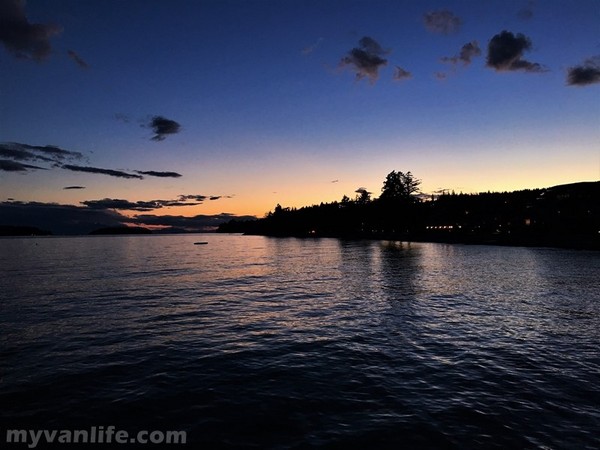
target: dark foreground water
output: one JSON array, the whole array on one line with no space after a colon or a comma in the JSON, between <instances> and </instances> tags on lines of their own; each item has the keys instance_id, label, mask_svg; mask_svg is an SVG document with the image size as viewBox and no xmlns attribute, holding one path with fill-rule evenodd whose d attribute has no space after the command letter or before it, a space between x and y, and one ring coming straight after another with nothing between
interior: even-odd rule
<instances>
[{"instance_id":1,"label":"dark foreground water","mask_svg":"<svg viewBox=\"0 0 600 450\"><path fill-rule=\"evenodd\" d=\"M77 429L112 425L125 430L187 430L188 448L341 448L379 449L386 448L600 448L600 254L583 251L367 241L306 240L217 235L1 239L0 248L0 448L7 428ZM204 239L209 245L192 245Z\"/></svg>"}]
</instances>

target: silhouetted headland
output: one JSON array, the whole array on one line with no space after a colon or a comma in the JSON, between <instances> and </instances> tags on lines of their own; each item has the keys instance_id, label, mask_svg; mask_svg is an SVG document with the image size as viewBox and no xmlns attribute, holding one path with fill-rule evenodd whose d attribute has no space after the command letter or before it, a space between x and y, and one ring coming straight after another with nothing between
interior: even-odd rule
<instances>
[{"instance_id":1,"label":"silhouetted headland","mask_svg":"<svg viewBox=\"0 0 600 450\"><path fill-rule=\"evenodd\" d=\"M115 235L148 234L152 234L152 231L146 228L142 227L130 227L124 226L122 227L107 227L98 229L93 231L88 234L93 235Z\"/></svg>"},{"instance_id":2,"label":"silhouetted headland","mask_svg":"<svg viewBox=\"0 0 600 450\"><path fill-rule=\"evenodd\" d=\"M44 236L53 234L49 231L43 230L36 227L28 226L18 226L0 225L0 236Z\"/></svg>"},{"instance_id":3,"label":"silhouetted headland","mask_svg":"<svg viewBox=\"0 0 600 450\"><path fill-rule=\"evenodd\" d=\"M386 177L380 198L371 199L371 193L361 188L353 201L345 195L342 200L299 208L285 208L278 205L263 218L249 221L230 221L220 226L218 231L272 236L359 238L455 243L525 246L542 246L600 250L600 182L583 182L538 189L498 193L460 194L444 192L439 195L424 195L419 193L419 182L412 174L393 171Z\"/></svg>"}]
</instances>

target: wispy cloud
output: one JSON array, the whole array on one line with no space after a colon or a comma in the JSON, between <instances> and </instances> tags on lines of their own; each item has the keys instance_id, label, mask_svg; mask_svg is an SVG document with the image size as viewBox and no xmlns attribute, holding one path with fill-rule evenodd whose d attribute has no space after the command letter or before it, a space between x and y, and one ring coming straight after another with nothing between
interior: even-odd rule
<instances>
[{"instance_id":1,"label":"wispy cloud","mask_svg":"<svg viewBox=\"0 0 600 450\"><path fill-rule=\"evenodd\" d=\"M535 2L533 0L529 0L526 6L520 10L518 11L517 16L519 19L526 21L531 20L534 16L534 10L533 10Z\"/></svg>"},{"instance_id":2,"label":"wispy cloud","mask_svg":"<svg viewBox=\"0 0 600 450\"><path fill-rule=\"evenodd\" d=\"M586 59L582 64L576 66L570 67L567 72L567 85L572 86L587 86L593 84L600 83L600 55Z\"/></svg>"},{"instance_id":3,"label":"wispy cloud","mask_svg":"<svg viewBox=\"0 0 600 450\"><path fill-rule=\"evenodd\" d=\"M86 166L82 166L72 165L67 164L59 166L63 169L72 171L89 173L100 174L116 177L128 179L143 179L143 176L136 174L129 173L119 170L107 169L95 167Z\"/></svg>"},{"instance_id":4,"label":"wispy cloud","mask_svg":"<svg viewBox=\"0 0 600 450\"><path fill-rule=\"evenodd\" d=\"M83 155L79 152L66 150L59 147L50 145L42 146L37 146L13 142L4 142L0 144L0 156L17 160L54 162L56 163L67 160L75 160L82 159Z\"/></svg>"},{"instance_id":5,"label":"wispy cloud","mask_svg":"<svg viewBox=\"0 0 600 450\"><path fill-rule=\"evenodd\" d=\"M37 166L26 164L20 162L4 159L0 159L0 171L13 172L26 172L31 169L36 169L47 170L47 169Z\"/></svg>"},{"instance_id":6,"label":"wispy cloud","mask_svg":"<svg viewBox=\"0 0 600 450\"><path fill-rule=\"evenodd\" d=\"M348 53L340 62L340 67L350 67L356 74L357 81L367 77L372 84L379 78L379 69L387 64L387 60L382 57L390 52L390 50L384 50L379 43L369 36L365 36L359 40L359 47L351 49Z\"/></svg>"},{"instance_id":7,"label":"wispy cloud","mask_svg":"<svg viewBox=\"0 0 600 450\"><path fill-rule=\"evenodd\" d=\"M131 118L126 114L122 113L115 113L114 116L115 119L119 121L127 124L131 122Z\"/></svg>"},{"instance_id":8,"label":"wispy cloud","mask_svg":"<svg viewBox=\"0 0 600 450\"><path fill-rule=\"evenodd\" d=\"M68 50L67 53L70 58L80 67L84 69L88 69L89 68L89 64L74 51L72 50Z\"/></svg>"},{"instance_id":9,"label":"wispy cloud","mask_svg":"<svg viewBox=\"0 0 600 450\"><path fill-rule=\"evenodd\" d=\"M52 52L50 38L62 32L62 27L56 24L38 24L30 23L25 13L25 1L19 0L0 0L0 40L6 49L17 58L28 59L40 62L47 58Z\"/></svg>"},{"instance_id":10,"label":"wispy cloud","mask_svg":"<svg viewBox=\"0 0 600 450\"><path fill-rule=\"evenodd\" d=\"M448 74L444 72L441 72L437 71L439 72L434 72L434 78L440 81L444 81L448 79Z\"/></svg>"},{"instance_id":11,"label":"wispy cloud","mask_svg":"<svg viewBox=\"0 0 600 450\"><path fill-rule=\"evenodd\" d=\"M505 30L500 33L492 37L488 45L487 67L495 69L497 71L516 71L535 72L539 73L548 71L545 67L538 63L528 61L522 58L525 52L531 50L532 46L531 40L526 36L520 33L516 34Z\"/></svg>"},{"instance_id":12,"label":"wispy cloud","mask_svg":"<svg viewBox=\"0 0 600 450\"><path fill-rule=\"evenodd\" d=\"M178 178L183 175L172 171L143 171L139 170L129 171L102 168L90 166L84 166L76 164L65 164L66 162L71 163L82 159L87 160L82 153L68 150L52 145L39 146L13 142L4 142L0 144L0 158L5 158L0 168L1 171L25 172L31 169L37 169L60 168L71 171L106 175L116 177L130 179L142 179L146 176L164 178ZM34 165L28 165L21 162L23 161L33 161L46 163L51 167L41 167Z\"/></svg>"},{"instance_id":13,"label":"wispy cloud","mask_svg":"<svg viewBox=\"0 0 600 450\"><path fill-rule=\"evenodd\" d=\"M135 172L139 174L144 175L155 177L168 178L177 178L182 177L182 175L176 172L164 171L142 171L136 170Z\"/></svg>"},{"instance_id":14,"label":"wispy cloud","mask_svg":"<svg viewBox=\"0 0 600 450\"><path fill-rule=\"evenodd\" d=\"M86 189L86 187L84 186L67 186L62 189L67 190L77 190Z\"/></svg>"},{"instance_id":15,"label":"wispy cloud","mask_svg":"<svg viewBox=\"0 0 600 450\"><path fill-rule=\"evenodd\" d=\"M413 78L412 77L412 73L396 65L393 76L393 80L397 81L401 81L409 79Z\"/></svg>"},{"instance_id":16,"label":"wispy cloud","mask_svg":"<svg viewBox=\"0 0 600 450\"><path fill-rule=\"evenodd\" d=\"M460 30L462 20L452 12L448 10L438 10L440 11L435 11L424 14L423 19L425 27L427 30L433 33L446 34L446 35L456 33Z\"/></svg>"},{"instance_id":17,"label":"wispy cloud","mask_svg":"<svg viewBox=\"0 0 600 450\"><path fill-rule=\"evenodd\" d=\"M155 135L151 139L155 141L163 141L167 136L172 134L176 134L180 132L181 128L180 124L173 120L160 116L153 116L148 126L152 128Z\"/></svg>"},{"instance_id":18,"label":"wispy cloud","mask_svg":"<svg viewBox=\"0 0 600 450\"><path fill-rule=\"evenodd\" d=\"M302 54L304 55L308 55L314 52L321 44L323 40L323 38L319 38L316 42L311 45L306 47L302 50Z\"/></svg>"}]
</instances>

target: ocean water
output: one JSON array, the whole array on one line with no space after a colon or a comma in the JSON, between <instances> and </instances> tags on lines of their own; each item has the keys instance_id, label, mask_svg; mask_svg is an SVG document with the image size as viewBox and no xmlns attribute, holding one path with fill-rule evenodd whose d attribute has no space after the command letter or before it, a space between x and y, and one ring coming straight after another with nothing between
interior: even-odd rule
<instances>
[{"instance_id":1,"label":"ocean water","mask_svg":"<svg viewBox=\"0 0 600 450\"><path fill-rule=\"evenodd\" d=\"M125 430L186 430L188 445L169 448L235 449L374 448L486 449L490 448L593 449L600 448L600 252L547 249L323 239L291 239L209 234L205 235L14 238L0 240L0 446L5 429L74 429L112 425ZM196 241L208 241L208 245L192 245Z\"/></svg>"}]
</instances>

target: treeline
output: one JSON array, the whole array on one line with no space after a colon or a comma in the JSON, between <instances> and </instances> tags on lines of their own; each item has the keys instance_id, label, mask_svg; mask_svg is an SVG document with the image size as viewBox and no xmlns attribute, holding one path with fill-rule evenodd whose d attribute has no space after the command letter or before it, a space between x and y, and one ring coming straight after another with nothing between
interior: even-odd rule
<instances>
[{"instance_id":1,"label":"treeline","mask_svg":"<svg viewBox=\"0 0 600 450\"><path fill-rule=\"evenodd\" d=\"M498 193L461 194L447 193L436 196L425 196L419 193L419 182L412 174L393 171L385 179L380 198L372 199L370 192L358 188L355 200L344 196L342 200L299 208L288 208L278 205L263 218L251 221L231 221L220 226L218 231L275 236L365 238L397 239L402 240L548 246L600 249L600 182L586 182L557 186L550 188Z\"/></svg>"}]
</instances>

